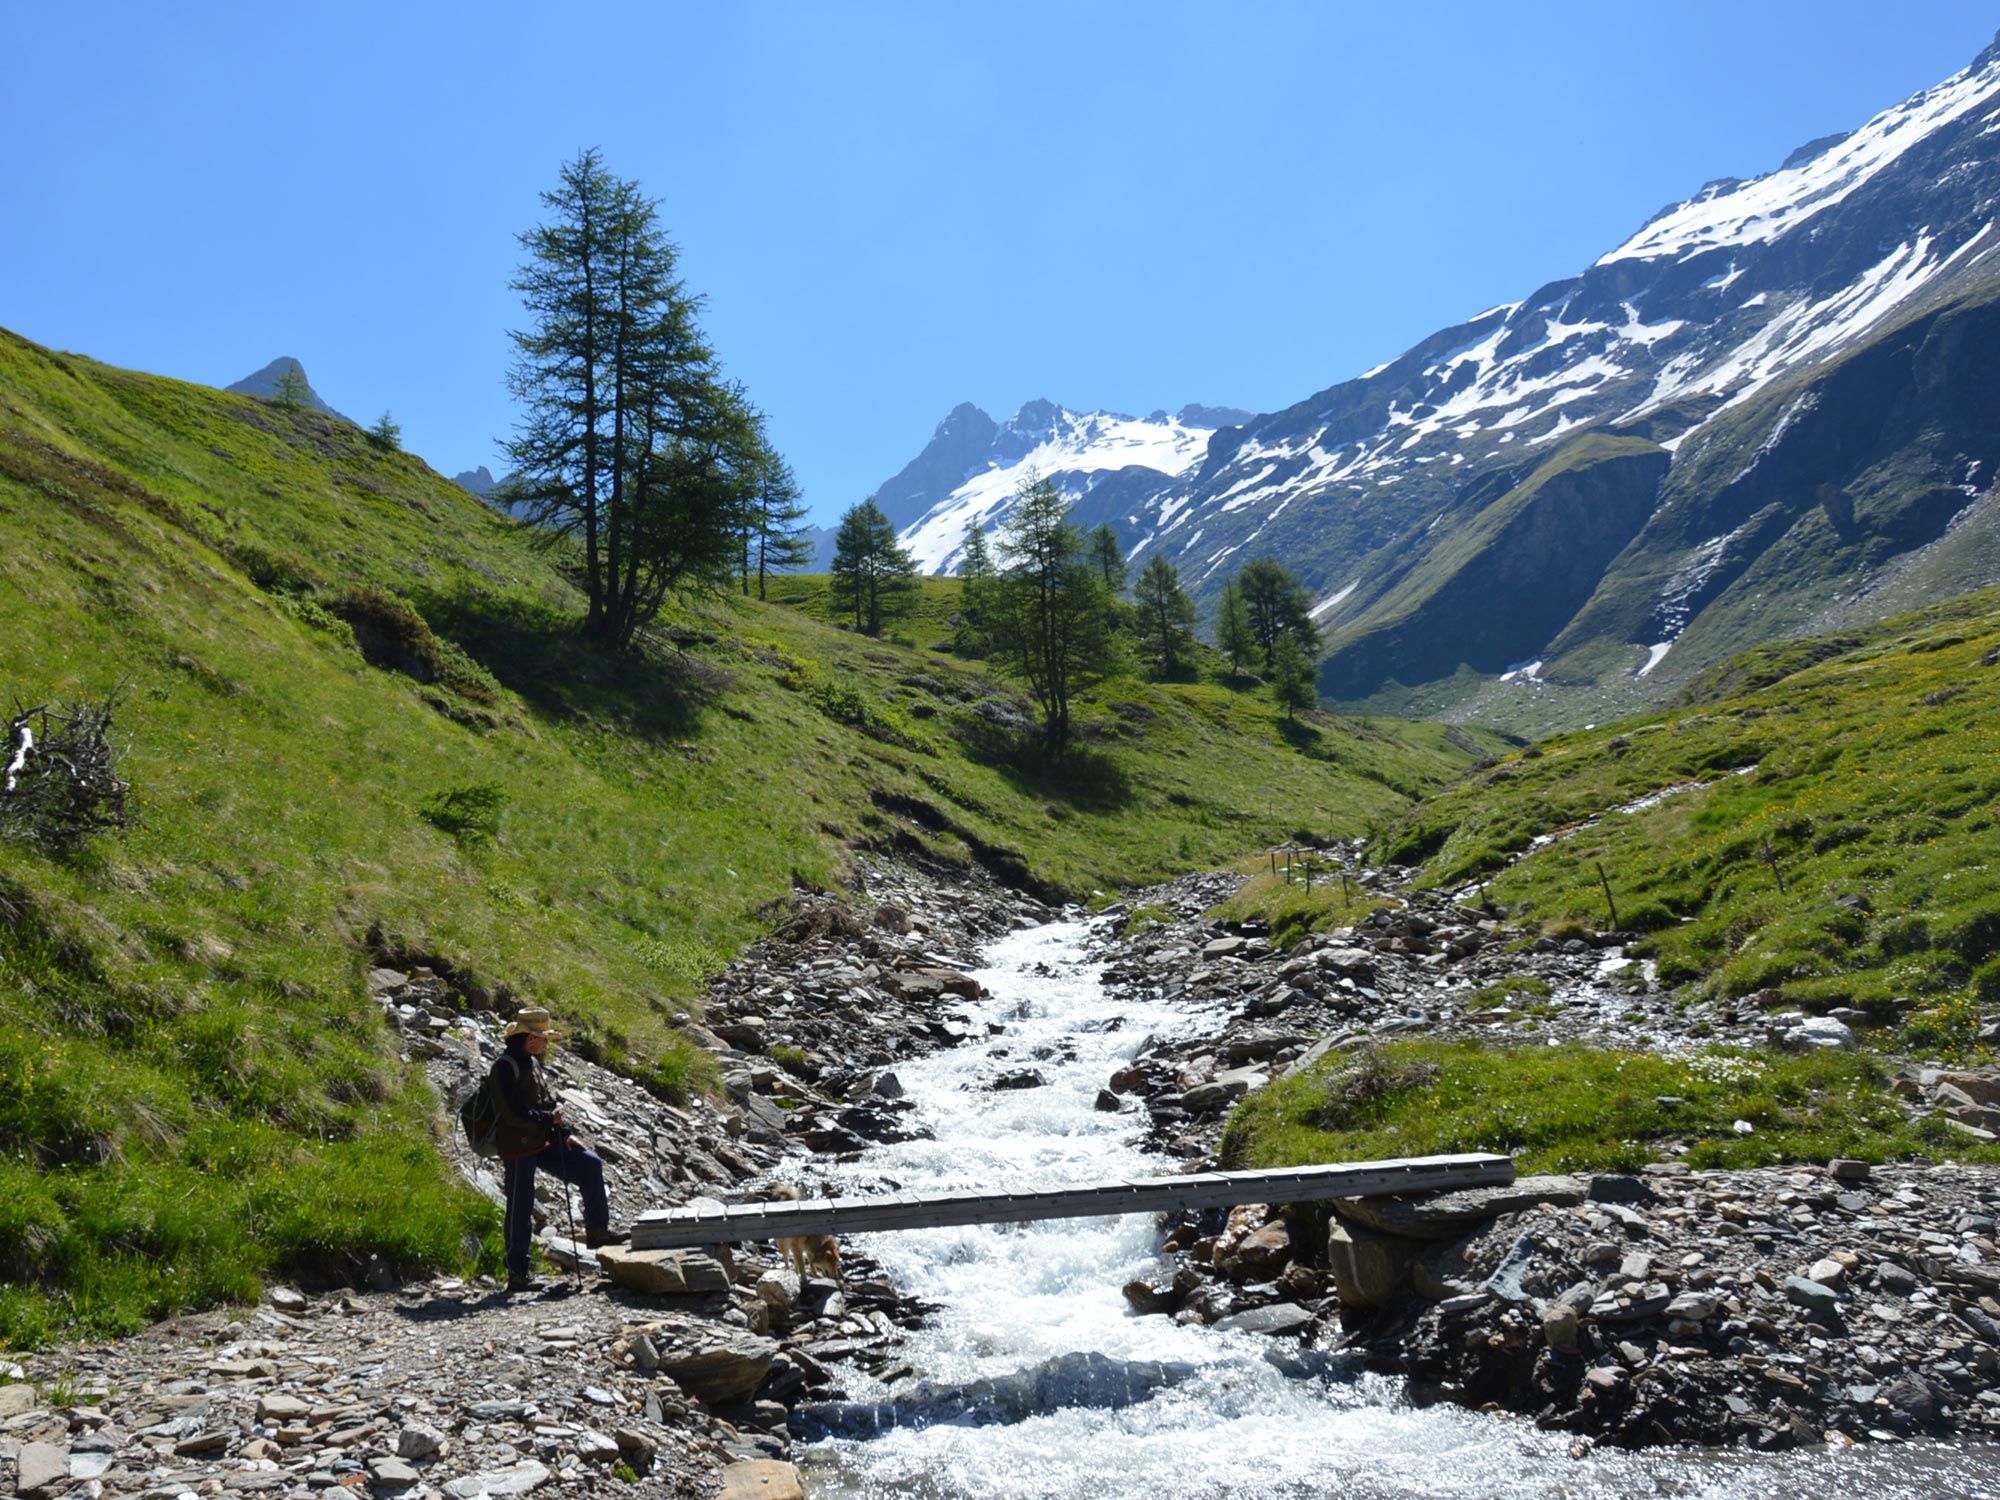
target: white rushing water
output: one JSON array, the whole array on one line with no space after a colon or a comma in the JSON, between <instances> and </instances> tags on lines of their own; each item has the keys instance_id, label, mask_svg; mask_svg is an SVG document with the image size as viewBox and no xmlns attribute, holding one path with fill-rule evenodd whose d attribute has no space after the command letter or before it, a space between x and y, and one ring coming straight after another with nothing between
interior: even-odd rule
<instances>
[{"instance_id":1,"label":"white rushing water","mask_svg":"<svg viewBox=\"0 0 2000 1500\"><path fill-rule=\"evenodd\" d=\"M1783 1490L1822 1497L1988 1497L2000 1489L2000 1455L1990 1448L1889 1447L1775 1458L1675 1453L1570 1455L1570 1439L1521 1421L1442 1406L1420 1411L1399 1399L1396 1383L1371 1376L1356 1382L1289 1379L1262 1358L1267 1341L1130 1315L1120 1289L1135 1276L1170 1277L1150 1215L861 1236L858 1240L904 1290L943 1307L905 1352L920 1378L951 1383L1010 1373L1060 1354L1094 1351L1118 1358L1181 1361L1201 1367L1194 1378L1124 1410L1070 1409L1005 1426L933 1426L820 1444L797 1455L815 1500L874 1497L1200 1500L1317 1497L1701 1496L1708 1500L1758 1500ZM1203 1018L1162 1002L1126 1003L1113 1013L1084 950L1087 926L1072 921L1013 934L986 951L988 998L971 1008L973 1019L1005 1027L991 1039L898 1067L897 1075L936 1138L873 1148L846 1180L858 1190L1038 1187L1171 1171L1137 1144L1141 1120L1093 1108L1102 1082L1151 1036L1192 1030ZM982 1085L1000 1070L1035 1066L1047 1086L994 1093ZM850 1397L873 1400L884 1391L859 1374L847 1380Z\"/></svg>"}]
</instances>

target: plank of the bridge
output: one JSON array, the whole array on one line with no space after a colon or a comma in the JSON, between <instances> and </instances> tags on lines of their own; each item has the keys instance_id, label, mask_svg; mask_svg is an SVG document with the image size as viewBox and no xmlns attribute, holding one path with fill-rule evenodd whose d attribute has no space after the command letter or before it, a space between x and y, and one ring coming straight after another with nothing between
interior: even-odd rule
<instances>
[{"instance_id":1,"label":"plank of the bridge","mask_svg":"<svg viewBox=\"0 0 2000 1500\"><path fill-rule=\"evenodd\" d=\"M938 1194L897 1193L826 1200L785 1200L730 1206L707 1205L641 1215L632 1232L634 1247L660 1249L791 1235L844 1234L1187 1209L1450 1189L1512 1182L1515 1171L1510 1156L1475 1154L1348 1164L1330 1164L1234 1173L1203 1173L1154 1179L1089 1183L1044 1190L956 1191Z\"/></svg>"}]
</instances>

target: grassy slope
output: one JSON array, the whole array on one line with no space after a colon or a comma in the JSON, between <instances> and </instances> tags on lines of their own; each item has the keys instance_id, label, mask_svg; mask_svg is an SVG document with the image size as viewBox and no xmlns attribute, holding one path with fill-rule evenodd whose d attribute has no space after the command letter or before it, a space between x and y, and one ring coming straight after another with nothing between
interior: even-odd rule
<instances>
[{"instance_id":1,"label":"grassy slope","mask_svg":"<svg viewBox=\"0 0 2000 1500\"><path fill-rule=\"evenodd\" d=\"M1771 1004L1874 1007L1886 1022L1910 999L1962 1027L1973 1006L2000 1000L2000 819L2000 668L1989 663L2000 644L2000 591L1985 591L1835 639L1776 643L1723 664L1693 686L1682 709L1597 730L1554 737L1404 816L1380 844L1383 856L1424 859L1423 878L1446 886L1491 873L1493 898L1548 923L1571 918L1609 925L1595 867L1604 864L1622 925L1647 929L1664 978L1699 981L1727 997L1767 991ZM1630 813L1615 810L1670 787L1706 783ZM1567 836L1503 869L1507 857L1552 832Z\"/></svg>"},{"instance_id":2,"label":"grassy slope","mask_svg":"<svg viewBox=\"0 0 2000 1500\"><path fill-rule=\"evenodd\" d=\"M493 1226L485 1203L452 1186L427 1138L432 1108L417 1074L398 1063L360 982L371 953L441 959L472 996L504 986L560 1008L582 1045L668 1087L700 1081L699 1061L671 1027L707 973L758 931L794 882L833 884L858 844L986 863L1053 895L1169 876L1304 829L1357 831L1438 782L1476 746L1441 730L1356 725L1324 716L1288 731L1263 699L1214 684L1102 683L1079 708L1086 747L1055 768L992 729L979 705L1023 706L1012 688L936 650L952 585L932 582L904 643L863 639L814 617L811 583L787 585L803 609L732 598L670 621L645 654L607 656L573 635L580 603L549 552L409 455L377 453L347 423L58 355L0 333L0 691L22 704L100 696L115 687L144 826L65 860L0 841L0 1311L0 1338L35 1339L68 1320L111 1329L194 1302L245 1293L274 1268L338 1270L371 1251L414 1263L453 1260ZM476 662L445 687L370 667L319 604L357 583L400 591ZM495 840L455 841L421 814L442 792L495 787L504 799Z\"/></svg>"},{"instance_id":3,"label":"grassy slope","mask_svg":"<svg viewBox=\"0 0 2000 1500\"><path fill-rule=\"evenodd\" d=\"M1965 1060L1987 1056L1975 1033L2000 1000L2000 591L1988 590L1838 637L1780 642L1723 662L1692 684L1679 710L1542 741L1399 816L1371 845L1373 858L1421 864L1419 880L1446 888L1489 877L1488 895L1547 929L1611 925L1597 871L1603 866L1622 927L1642 929L1663 978L1774 1009L1856 1007L1869 1013L1863 1052L1797 1058L1725 1047L1669 1058L1572 1047L1489 1047L1410 1041L1328 1064L1258 1094L1233 1116L1224 1151L1233 1165L1264 1166L1477 1149L1515 1150L1524 1169L1629 1168L1679 1145L1697 1167L1919 1154L1994 1162L2000 1148L1973 1144L1934 1117L1912 1122L1888 1095L1889 1070L1898 1055ZM1311 894L1260 878L1238 899L1236 915L1263 914L1291 933L1352 919L1336 883Z\"/></svg>"}]
</instances>

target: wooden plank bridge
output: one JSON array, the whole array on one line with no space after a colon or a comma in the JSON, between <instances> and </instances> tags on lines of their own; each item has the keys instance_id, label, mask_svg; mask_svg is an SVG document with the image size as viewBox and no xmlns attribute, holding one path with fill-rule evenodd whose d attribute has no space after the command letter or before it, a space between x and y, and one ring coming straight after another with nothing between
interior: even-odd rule
<instances>
[{"instance_id":1,"label":"wooden plank bridge","mask_svg":"<svg viewBox=\"0 0 2000 1500\"><path fill-rule=\"evenodd\" d=\"M1512 1184L1515 1173L1511 1156L1476 1153L1255 1171L1204 1173L1013 1192L892 1193L879 1196L692 1206L642 1213L633 1224L631 1243L635 1250L680 1248L788 1237L873 1232L1310 1201L1338 1198L1433 1192Z\"/></svg>"}]
</instances>

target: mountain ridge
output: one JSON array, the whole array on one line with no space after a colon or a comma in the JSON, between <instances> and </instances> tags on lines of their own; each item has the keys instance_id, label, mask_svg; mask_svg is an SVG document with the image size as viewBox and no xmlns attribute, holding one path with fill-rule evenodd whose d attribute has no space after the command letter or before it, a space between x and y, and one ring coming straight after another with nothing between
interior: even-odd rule
<instances>
[{"instance_id":1,"label":"mountain ridge","mask_svg":"<svg viewBox=\"0 0 2000 1500\"><path fill-rule=\"evenodd\" d=\"M1245 415L1133 465L1072 435L1039 451L1086 527L1108 521L1135 560L1163 551L1205 604L1245 559L1271 554L1303 576L1330 644L1322 685L1337 702L1489 719L1513 729L1543 728L1654 700L1713 661L1778 634L1876 617L1871 611L1920 606L1923 586L1969 588L2000 580L2000 413L1980 395L2000 331L1982 311L2000 286L2000 38L1964 70L1849 129L1807 141L1765 174L1715 179L1659 212L1581 270L1428 335L1391 360L1272 412ZM1669 456L1649 513L1571 615L1513 660L1543 667L1511 678L1466 660L1438 672L1458 613L1441 601L1412 600L1406 580L1449 574L1421 560L1590 432L1640 438ZM999 519L1006 476L941 469L953 489L901 523L924 568L949 570L965 523ZM1501 636L1529 633L1539 607L1502 595L1489 600ZM1391 624L1429 666L1417 671L1381 655L1381 627Z\"/></svg>"}]
</instances>

